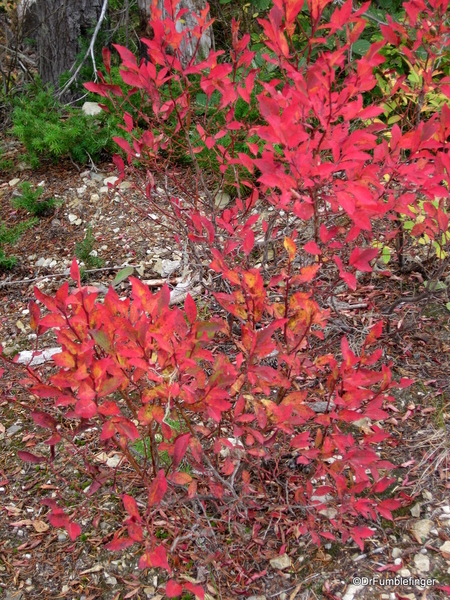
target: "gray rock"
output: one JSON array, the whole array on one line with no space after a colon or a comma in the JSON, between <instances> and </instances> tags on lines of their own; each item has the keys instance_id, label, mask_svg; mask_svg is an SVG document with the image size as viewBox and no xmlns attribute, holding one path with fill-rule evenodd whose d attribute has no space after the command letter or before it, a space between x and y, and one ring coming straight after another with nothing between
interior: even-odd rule
<instances>
[{"instance_id":1,"label":"gray rock","mask_svg":"<svg viewBox=\"0 0 450 600\"><path fill-rule=\"evenodd\" d=\"M63 542L66 541L67 537L67 533L59 533L57 538L59 542Z\"/></svg>"},{"instance_id":2,"label":"gray rock","mask_svg":"<svg viewBox=\"0 0 450 600\"><path fill-rule=\"evenodd\" d=\"M419 553L414 556L414 563L416 567L421 573L425 573L429 572L430 568L430 561L429 557L421 553Z\"/></svg>"},{"instance_id":3,"label":"gray rock","mask_svg":"<svg viewBox=\"0 0 450 600\"><path fill-rule=\"evenodd\" d=\"M223 209L230 203L231 197L229 194L222 192L218 192L215 197L214 202L216 208Z\"/></svg>"},{"instance_id":4,"label":"gray rock","mask_svg":"<svg viewBox=\"0 0 450 600\"><path fill-rule=\"evenodd\" d=\"M117 583L117 579L113 576L111 576L106 573L104 573L105 581L106 584L112 586L116 585Z\"/></svg>"},{"instance_id":5,"label":"gray rock","mask_svg":"<svg viewBox=\"0 0 450 600\"><path fill-rule=\"evenodd\" d=\"M82 107L82 111L85 115L90 116L95 116L101 113L102 109L98 103L94 102L85 102Z\"/></svg>"},{"instance_id":6,"label":"gray rock","mask_svg":"<svg viewBox=\"0 0 450 600\"><path fill-rule=\"evenodd\" d=\"M277 557L270 560L270 565L275 569L282 570L286 569L290 567L292 563L291 559L288 555L284 554L282 555Z\"/></svg>"},{"instance_id":7,"label":"gray rock","mask_svg":"<svg viewBox=\"0 0 450 600\"><path fill-rule=\"evenodd\" d=\"M20 181L20 179L19 178L15 178L9 181L9 186L11 187L15 187Z\"/></svg>"},{"instance_id":8,"label":"gray rock","mask_svg":"<svg viewBox=\"0 0 450 600\"><path fill-rule=\"evenodd\" d=\"M392 553L392 558L396 559L397 558L401 557L402 553L401 549L397 548L393 548Z\"/></svg>"},{"instance_id":9,"label":"gray rock","mask_svg":"<svg viewBox=\"0 0 450 600\"><path fill-rule=\"evenodd\" d=\"M14 424L8 428L6 432L7 434L7 436L12 436L21 431L22 430L22 426L17 424Z\"/></svg>"},{"instance_id":10,"label":"gray rock","mask_svg":"<svg viewBox=\"0 0 450 600\"><path fill-rule=\"evenodd\" d=\"M413 517L419 518L421 513L421 507L420 503L416 503L410 510L410 512Z\"/></svg>"}]
</instances>

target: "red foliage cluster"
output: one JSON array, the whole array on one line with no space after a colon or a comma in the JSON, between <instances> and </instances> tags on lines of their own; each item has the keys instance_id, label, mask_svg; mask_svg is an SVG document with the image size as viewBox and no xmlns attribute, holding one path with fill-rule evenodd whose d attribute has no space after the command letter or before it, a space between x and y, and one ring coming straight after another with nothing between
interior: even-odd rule
<instances>
[{"instance_id":1,"label":"red foliage cluster","mask_svg":"<svg viewBox=\"0 0 450 600\"><path fill-rule=\"evenodd\" d=\"M126 519L108 549L119 550L138 543L145 547L138 566L163 568L171 575L165 594L174 598L185 589L203 598L203 587L177 578L177 572L193 553L188 543L178 543L200 519L217 521L217 531L225 532L230 521L250 526L252 544L265 545L260 533L275 519L274 533L282 552L299 536L310 535L314 542L351 538L361 547L372 532L365 521L392 517L391 511L400 505L399 498L382 498L394 479L387 474L392 465L382 458L383 443L390 438L382 423L388 416L392 388L408 385L408 381L394 382L389 365L379 366L383 350L375 349L383 324L372 322L357 356L343 337L339 353L329 351L324 333L329 315L325 301L340 278L352 289L357 287L356 271L370 272L381 248L374 241L390 242L397 234L401 215L412 215L422 201L426 216L412 235L438 239L449 229L445 205L450 169L446 143L450 132L450 110L446 107L424 121L419 117L404 131L381 121L383 102L368 103L366 94L376 87L375 69L382 64L385 43L401 46L413 65L417 56L428 52L430 73L423 73L422 95L438 88L448 93L448 78L432 78L436 59L450 41L443 17L449 0L406 2L406 22L381 27L386 41L375 42L360 60L348 61L351 48L363 31L365 5L353 13L351 0L322 19L330 0L308 0L311 31L301 53L293 41L303 0L276 0L267 20L260 20L268 52L263 58L276 68L277 78L260 79L247 34L240 38L238 24L233 22L233 45L229 62L217 62L222 52L212 52L207 59L182 66L179 49L186 34L198 40L209 25L206 8L193 31L176 31L176 3L166 0L166 18L154 8L152 40L145 40L149 59L138 64L132 52L117 46L122 62L121 77L130 88L127 95L111 81L85 85L109 100L123 116L128 138L117 138L131 169L137 158L149 168L143 192L153 208L172 220L178 240L203 274L205 256L222 285L207 291L220 307L216 316L200 319L195 301L188 294L183 309L171 306L168 286L155 294L133 277L131 298L121 299L111 287L102 303L95 288L81 286L76 261L71 273L79 288L71 294L66 282L52 298L36 289L36 299L49 311L43 317L36 302L30 305L33 329L40 334L52 328L63 351L52 358L59 371L47 380L29 367L28 387L42 409L31 414L36 424L50 430L51 461L57 447L74 453L73 437L87 427L97 426L99 443L118 448L136 472L143 487L138 497L122 495ZM162 206L154 196L152 169L158 169L161 151L170 156L180 148L191 158L196 174L196 188ZM201 158L209 154L216 162L218 188L231 181L237 198L224 210L217 207L213 193L204 185ZM268 278L258 250L279 242L285 250L282 265ZM235 568L243 587L253 580L227 549L216 549L208 559ZM81 531L52 501L49 521L75 537ZM217 119L199 115L194 106L199 86L209 102L216 93ZM109 474L97 468L86 453L82 457L92 480L90 495L108 482ZM260 110L254 121L235 115L239 99ZM367 417L372 424L369 431L359 432L350 425ZM155 534L163 518L169 538L163 543ZM205 516L183 509L197 500ZM144 440L144 454L140 459L133 450L137 440ZM122 180L127 169L119 155L115 159ZM34 463L45 459L22 451L22 458ZM110 74L110 52L104 51L105 69ZM297 246L303 231L310 231L308 241ZM175 507L180 515L169 519Z\"/></svg>"}]
</instances>

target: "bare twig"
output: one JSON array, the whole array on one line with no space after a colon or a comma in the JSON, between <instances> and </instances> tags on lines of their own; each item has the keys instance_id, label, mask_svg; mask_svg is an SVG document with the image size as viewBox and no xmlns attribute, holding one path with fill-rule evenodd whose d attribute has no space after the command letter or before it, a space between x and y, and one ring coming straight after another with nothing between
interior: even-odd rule
<instances>
[{"instance_id":1,"label":"bare twig","mask_svg":"<svg viewBox=\"0 0 450 600\"><path fill-rule=\"evenodd\" d=\"M98 34L104 19L105 18L108 5L108 0L104 0L100 16L89 45L88 49L85 54L82 60L78 66L74 73L59 92L57 93L57 97L61 97L69 88L76 79L81 69L90 53L92 59L94 74L94 78L97 82L97 68L95 60L94 51L94 47L96 40Z\"/></svg>"}]
</instances>

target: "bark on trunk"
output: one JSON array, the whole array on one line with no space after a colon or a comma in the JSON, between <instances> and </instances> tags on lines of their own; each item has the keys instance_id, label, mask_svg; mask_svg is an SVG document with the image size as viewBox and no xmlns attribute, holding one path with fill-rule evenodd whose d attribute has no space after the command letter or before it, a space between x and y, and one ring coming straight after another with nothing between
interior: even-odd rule
<instances>
[{"instance_id":1,"label":"bark on trunk","mask_svg":"<svg viewBox=\"0 0 450 600\"><path fill-rule=\"evenodd\" d=\"M100 16L103 0L35 0L28 8L26 19L26 36L36 41L38 72L44 84L52 84L55 88L59 87L59 78L62 73L72 67L80 50L79 38L86 36L89 30L95 26ZM24 10L19 4L19 10Z\"/></svg>"},{"instance_id":2,"label":"bark on trunk","mask_svg":"<svg viewBox=\"0 0 450 600\"><path fill-rule=\"evenodd\" d=\"M180 0L178 7L178 11L187 7L188 11L181 20L177 22L177 31L180 32L188 28L193 28L197 23L196 19L191 15L194 13L198 14L206 7L206 0ZM140 20L140 37L152 37L151 23L150 0L138 0L138 4ZM196 60L197 63L207 58L211 49L214 45L212 28L209 28L203 35L198 45ZM188 64L192 58L197 48L197 41L190 39L181 46L182 55L181 60L184 65ZM163 0L158 0L158 8L163 11L164 16ZM145 47L141 49L141 57L145 55Z\"/></svg>"}]
</instances>

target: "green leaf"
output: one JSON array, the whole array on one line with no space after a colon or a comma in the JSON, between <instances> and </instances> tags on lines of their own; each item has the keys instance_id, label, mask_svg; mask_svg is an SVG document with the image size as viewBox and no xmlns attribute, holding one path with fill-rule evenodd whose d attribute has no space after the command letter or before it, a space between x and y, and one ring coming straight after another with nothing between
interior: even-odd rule
<instances>
[{"instance_id":1,"label":"green leaf","mask_svg":"<svg viewBox=\"0 0 450 600\"><path fill-rule=\"evenodd\" d=\"M112 283L112 286L115 287L132 275L134 271L134 267L125 267L125 268L119 271L116 276Z\"/></svg>"},{"instance_id":2,"label":"green leaf","mask_svg":"<svg viewBox=\"0 0 450 600\"><path fill-rule=\"evenodd\" d=\"M447 302L445 306L446 306L447 310L449 310L450 312L450 302Z\"/></svg>"},{"instance_id":3,"label":"green leaf","mask_svg":"<svg viewBox=\"0 0 450 600\"><path fill-rule=\"evenodd\" d=\"M109 352L111 351L111 346L109 338L105 332L100 330L90 330L90 333L93 338L98 346L99 346L106 351Z\"/></svg>"},{"instance_id":4,"label":"green leaf","mask_svg":"<svg viewBox=\"0 0 450 600\"><path fill-rule=\"evenodd\" d=\"M391 252L389 247L385 246L384 245L382 252L382 259L385 264L388 264L391 258Z\"/></svg>"},{"instance_id":5,"label":"green leaf","mask_svg":"<svg viewBox=\"0 0 450 600\"><path fill-rule=\"evenodd\" d=\"M352 51L356 54L360 55L361 56L367 53L371 45L369 41L362 39L360 39L355 42L352 46Z\"/></svg>"}]
</instances>

